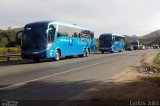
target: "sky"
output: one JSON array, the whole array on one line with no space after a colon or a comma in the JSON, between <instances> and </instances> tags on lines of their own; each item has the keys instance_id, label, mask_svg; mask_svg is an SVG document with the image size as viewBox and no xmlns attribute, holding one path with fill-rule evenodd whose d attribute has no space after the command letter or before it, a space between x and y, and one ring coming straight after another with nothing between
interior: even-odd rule
<instances>
[{"instance_id":1,"label":"sky","mask_svg":"<svg viewBox=\"0 0 160 106\"><path fill-rule=\"evenodd\" d=\"M22 27L26 24L29 23L37 21L54 20L58 20L79 25L93 30L95 32L95 36L98 37L100 34L105 33L114 33L122 35L134 35L141 36L160 29L160 0L0 0L0 29L6 29L9 27L13 28Z\"/></svg>"}]
</instances>

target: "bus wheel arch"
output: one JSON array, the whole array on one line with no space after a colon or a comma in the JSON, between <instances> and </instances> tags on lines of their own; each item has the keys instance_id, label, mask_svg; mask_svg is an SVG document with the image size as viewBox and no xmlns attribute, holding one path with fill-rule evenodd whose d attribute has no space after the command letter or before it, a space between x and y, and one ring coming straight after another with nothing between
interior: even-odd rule
<instances>
[{"instance_id":1,"label":"bus wheel arch","mask_svg":"<svg viewBox=\"0 0 160 106\"><path fill-rule=\"evenodd\" d=\"M60 60L61 54L61 50L60 49L56 49L55 59L56 61Z\"/></svg>"},{"instance_id":2,"label":"bus wheel arch","mask_svg":"<svg viewBox=\"0 0 160 106\"><path fill-rule=\"evenodd\" d=\"M86 48L86 57L88 57L90 53L90 49L88 48Z\"/></svg>"},{"instance_id":3,"label":"bus wheel arch","mask_svg":"<svg viewBox=\"0 0 160 106\"><path fill-rule=\"evenodd\" d=\"M104 54L106 52L103 50L101 50L101 53Z\"/></svg>"},{"instance_id":4,"label":"bus wheel arch","mask_svg":"<svg viewBox=\"0 0 160 106\"><path fill-rule=\"evenodd\" d=\"M83 57L86 57L86 48L84 48L83 51Z\"/></svg>"},{"instance_id":5,"label":"bus wheel arch","mask_svg":"<svg viewBox=\"0 0 160 106\"><path fill-rule=\"evenodd\" d=\"M88 48L84 48L83 51L83 57L88 57L89 56L89 52Z\"/></svg>"},{"instance_id":6,"label":"bus wheel arch","mask_svg":"<svg viewBox=\"0 0 160 106\"><path fill-rule=\"evenodd\" d=\"M91 54L90 48L87 48L90 55L90 52Z\"/></svg>"},{"instance_id":7,"label":"bus wheel arch","mask_svg":"<svg viewBox=\"0 0 160 106\"><path fill-rule=\"evenodd\" d=\"M61 57L61 50L58 48L57 50L59 51Z\"/></svg>"},{"instance_id":8,"label":"bus wheel arch","mask_svg":"<svg viewBox=\"0 0 160 106\"><path fill-rule=\"evenodd\" d=\"M113 49L112 51L111 49L110 53L114 53Z\"/></svg>"},{"instance_id":9,"label":"bus wheel arch","mask_svg":"<svg viewBox=\"0 0 160 106\"><path fill-rule=\"evenodd\" d=\"M40 58L33 58L33 60L35 63L39 63L40 62Z\"/></svg>"}]
</instances>

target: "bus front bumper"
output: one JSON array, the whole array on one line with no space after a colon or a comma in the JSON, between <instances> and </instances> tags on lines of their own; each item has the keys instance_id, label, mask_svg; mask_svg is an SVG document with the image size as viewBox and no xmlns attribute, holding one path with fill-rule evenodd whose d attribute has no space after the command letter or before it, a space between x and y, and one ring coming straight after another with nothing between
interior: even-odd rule
<instances>
[{"instance_id":1,"label":"bus front bumper","mask_svg":"<svg viewBox=\"0 0 160 106\"><path fill-rule=\"evenodd\" d=\"M24 51L26 52L22 51L21 53L21 57L24 59L30 59L37 58L42 59L46 59L46 51L34 52L28 52Z\"/></svg>"},{"instance_id":2,"label":"bus front bumper","mask_svg":"<svg viewBox=\"0 0 160 106\"><path fill-rule=\"evenodd\" d=\"M99 48L99 51L109 52L113 49L110 48Z\"/></svg>"}]
</instances>

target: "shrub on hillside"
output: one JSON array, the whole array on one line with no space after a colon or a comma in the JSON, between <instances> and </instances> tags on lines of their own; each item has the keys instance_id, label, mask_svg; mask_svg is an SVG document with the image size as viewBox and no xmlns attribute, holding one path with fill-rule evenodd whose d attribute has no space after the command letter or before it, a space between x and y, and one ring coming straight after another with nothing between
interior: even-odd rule
<instances>
[{"instance_id":1,"label":"shrub on hillside","mask_svg":"<svg viewBox=\"0 0 160 106\"><path fill-rule=\"evenodd\" d=\"M13 47L11 48L0 48L0 55L9 54L20 54L21 50L20 52L20 48Z\"/></svg>"}]
</instances>

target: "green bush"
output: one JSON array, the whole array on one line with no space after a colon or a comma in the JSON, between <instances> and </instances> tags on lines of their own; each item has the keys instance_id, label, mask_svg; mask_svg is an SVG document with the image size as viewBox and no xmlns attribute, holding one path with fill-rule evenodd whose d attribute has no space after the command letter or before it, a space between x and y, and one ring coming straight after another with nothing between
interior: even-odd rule
<instances>
[{"instance_id":1,"label":"green bush","mask_svg":"<svg viewBox=\"0 0 160 106\"><path fill-rule=\"evenodd\" d=\"M21 50L20 52L20 48L16 48L10 47L12 48L8 48L8 53L11 54L20 54Z\"/></svg>"},{"instance_id":2,"label":"green bush","mask_svg":"<svg viewBox=\"0 0 160 106\"><path fill-rule=\"evenodd\" d=\"M14 28L16 29L6 30L0 30L0 47L16 47L18 45L16 41L16 32L17 32L23 29L24 28Z\"/></svg>"},{"instance_id":3,"label":"green bush","mask_svg":"<svg viewBox=\"0 0 160 106\"><path fill-rule=\"evenodd\" d=\"M0 47L6 47L8 44L8 39L5 37L0 37Z\"/></svg>"},{"instance_id":4,"label":"green bush","mask_svg":"<svg viewBox=\"0 0 160 106\"><path fill-rule=\"evenodd\" d=\"M98 52L99 50L99 40L97 39L95 39L95 45L94 43L95 47L95 51Z\"/></svg>"},{"instance_id":5,"label":"green bush","mask_svg":"<svg viewBox=\"0 0 160 106\"><path fill-rule=\"evenodd\" d=\"M10 48L0 48L0 55L9 54L20 54L21 50L20 52L20 48L12 47Z\"/></svg>"},{"instance_id":6,"label":"green bush","mask_svg":"<svg viewBox=\"0 0 160 106\"><path fill-rule=\"evenodd\" d=\"M157 54L159 55L157 55L155 60L157 64L160 64L160 53Z\"/></svg>"},{"instance_id":7,"label":"green bush","mask_svg":"<svg viewBox=\"0 0 160 106\"><path fill-rule=\"evenodd\" d=\"M8 49L6 48L0 48L0 55L7 54L8 53Z\"/></svg>"}]
</instances>

